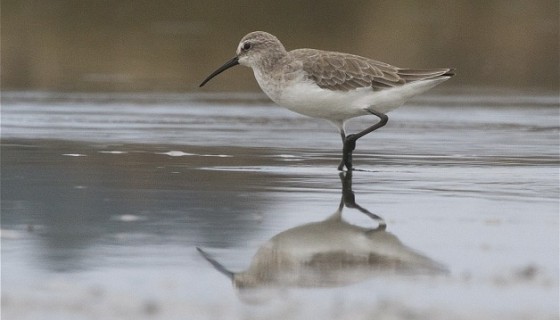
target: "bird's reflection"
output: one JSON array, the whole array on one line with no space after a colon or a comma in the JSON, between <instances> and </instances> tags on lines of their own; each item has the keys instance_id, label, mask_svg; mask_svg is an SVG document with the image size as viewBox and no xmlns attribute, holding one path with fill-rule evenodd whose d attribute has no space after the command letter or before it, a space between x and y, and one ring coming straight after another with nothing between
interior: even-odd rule
<instances>
[{"instance_id":1,"label":"bird's reflection","mask_svg":"<svg viewBox=\"0 0 560 320\"><path fill-rule=\"evenodd\" d=\"M306 224L281 232L262 245L254 256L248 269L240 272L231 272L202 249L197 248L204 258L219 271L229 277L236 288L295 287L328 287L349 285L377 275L390 273L397 274L438 274L447 272L444 266L402 244L396 236L386 231L386 225L383 219L357 204L352 189L352 172L345 172L340 174L342 185L342 197L336 212L323 221ZM342 216L344 208L355 209L365 214L376 222L372 227L363 227L347 223Z\"/></svg>"}]
</instances>

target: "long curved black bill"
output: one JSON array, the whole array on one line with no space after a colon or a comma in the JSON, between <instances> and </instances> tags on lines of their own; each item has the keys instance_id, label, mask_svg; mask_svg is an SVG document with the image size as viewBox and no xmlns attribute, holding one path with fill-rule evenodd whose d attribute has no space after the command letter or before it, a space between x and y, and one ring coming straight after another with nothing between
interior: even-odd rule
<instances>
[{"instance_id":1,"label":"long curved black bill","mask_svg":"<svg viewBox=\"0 0 560 320\"><path fill-rule=\"evenodd\" d=\"M211 74L198 86L201 87L203 86L214 77L226 70L230 68L239 64L238 59L238 57L236 56L227 62Z\"/></svg>"},{"instance_id":2,"label":"long curved black bill","mask_svg":"<svg viewBox=\"0 0 560 320\"><path fill-rule=\"evenodd\" d=\"M199 247L196 247L197 251L213 266L216 270L225 275L231 280L233 280L235 274L227 269L221 264L216 260L214 259L207 253Z\"/></svg>"}]
</instances>

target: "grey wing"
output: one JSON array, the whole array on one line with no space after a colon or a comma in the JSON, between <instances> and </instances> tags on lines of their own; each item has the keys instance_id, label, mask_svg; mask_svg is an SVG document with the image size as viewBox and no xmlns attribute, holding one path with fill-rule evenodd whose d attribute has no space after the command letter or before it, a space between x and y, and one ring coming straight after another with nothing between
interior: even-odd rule
<instances>
[{"instance_id":1,"label":"grey wing","mask_svg":"<svg viewBox=\"0 0 560 320\"><path fill-rule=\"evenodd\" d=\"M303 63L303 69L311 80L315 81L319 87L332 90L341 91L347 91L360 88L365 88L370 87L374 90L381 90L402 85L409 82L434 78L441 76L452 76L452 70L446 68L426 70L402 69L382 62L354 55L335 52L331 52L308 49L299 49L291 52L291 54L302 59Z\"/></svg>"}]
</instances>

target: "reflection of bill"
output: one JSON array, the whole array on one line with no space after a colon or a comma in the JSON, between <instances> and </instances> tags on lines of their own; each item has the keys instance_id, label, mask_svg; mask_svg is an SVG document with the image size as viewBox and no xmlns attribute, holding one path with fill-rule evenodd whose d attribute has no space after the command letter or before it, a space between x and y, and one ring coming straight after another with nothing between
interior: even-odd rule
<instances>
[{"instance_id":1,"label":"reflection of bill","mask_svg":"<svg viewBox=\"0 0 560 320\"><path fill-rule=\"evenodd\" d=\"M247 270L235 273L231 272L201 249L197 248L204 258L208 261L219 271L230 277L236 288L282 287L318 287L343 286L361 281L379 274L440 274L448 272L444 266L418 253L402 244L397 237L386 231L386 224L381 218L356 204L351 186L352 172L340 173L343 195L337 211L324 221L306 224L286 230L273 237L259 248ZM342 213L344 207L357 209L378 222L377 226L373 228L355 226L343 220Z\"/></svg>"}]
</instances>

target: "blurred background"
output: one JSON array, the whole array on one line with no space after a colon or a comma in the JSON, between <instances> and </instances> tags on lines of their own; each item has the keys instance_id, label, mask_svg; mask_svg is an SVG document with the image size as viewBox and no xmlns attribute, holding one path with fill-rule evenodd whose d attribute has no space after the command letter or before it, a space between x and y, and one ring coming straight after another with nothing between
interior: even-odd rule
<instances>
[{"instance_id":1,"label":"blurred background","mask_svg":"<svg viewBox=\"0 0 560 320\"><path fill-rule=\"evenodd\" d=\"M1 4L1 90L94 91L136 91L185 92L197 90L201 80L233 55L240 38L250 31L263 30L275 34L289 50L304 47L355 53L403 67L456 67L458 75L450 85L461 86L557 90L559 85L559 4L558 0L524 1L499 0L469 1L382 1L284 0L238 1L212 0L199 1L179 0L3 0ZM227 91L231 90L252 91L259 90L250 70L239 67L223 74L204 90Z\"/></svg>"}]
</instances>

